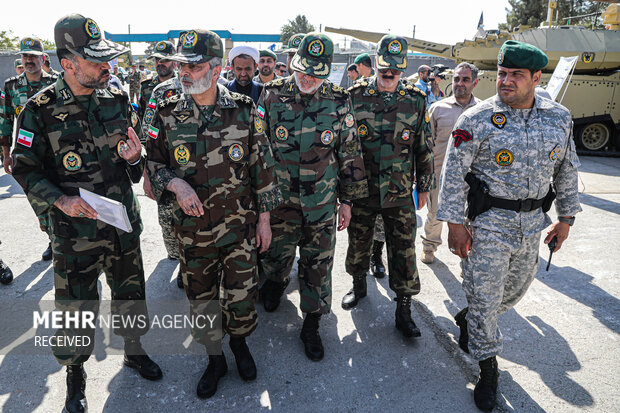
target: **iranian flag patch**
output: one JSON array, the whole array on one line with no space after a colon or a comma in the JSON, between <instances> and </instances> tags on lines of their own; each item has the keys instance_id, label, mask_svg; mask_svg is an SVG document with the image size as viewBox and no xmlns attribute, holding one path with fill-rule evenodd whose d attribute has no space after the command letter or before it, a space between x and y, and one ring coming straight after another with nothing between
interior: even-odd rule
<instances>
[{"instance_id":1,"label":"iranian flag patch","mask_svg":"<svg viewBox=\"0 0 620 413\"><path fill-rule=\"evenodd\" d=\"M265 115L265 111L263 107L259 105L257 109L258 116L262 119L263 119Z\"/></svg>"},{"instance_id":2,"label":"iranian flag patch","mask_svg":"<svg viewBox=\"0 0 620 413\"><path fill-rule=\"evenodd\" d=\"M149 126L148 132L148 136L153 139L157 139L159 131L160 130L152 126Z\"/></svg>"},{"instance_id":3,"label":"iranian flag patch","mask_svg":"<svg viewBox=\"0 0 620 413\"><path fill-rule=\"evenodd\" d=\"M33 133L23 129L20 129L18 134L17 143L27 147L31 147L32 145L34 135Z\"/></svg>"},{"instance_id":4,"label":"iranian flag patch","mask_svg":"<svg viewBox=\"0 0 620 413\"><path fill-rule=\"evenodd\" d=\"M0 91L0 99L5 99L5 93L2 91Z\"/></svg>"},{"instance_id":5,"label":"iranian flag patch","mask_svg":"<svg viewBox=\"0 0 620 413\"><path fill-rule=\"evenodd\" d=\"M155 109L156 107L156 100L152 98L151 98L148 103L148 108Z\"/></svg>"}]
</instances>

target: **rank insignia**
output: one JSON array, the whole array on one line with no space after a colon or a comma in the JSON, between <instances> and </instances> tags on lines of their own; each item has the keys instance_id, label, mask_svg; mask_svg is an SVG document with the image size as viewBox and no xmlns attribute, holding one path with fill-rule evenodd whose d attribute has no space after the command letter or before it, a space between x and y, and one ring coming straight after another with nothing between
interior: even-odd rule
<instances>
[{"instance_id":1,"label":"rank insignia","mask_svg":"<svg viewBox=\"0 0 620 413\"><path fill-rule=\"evenodd\" d=\"M505 149L501 149L501 150L497 152L495 156L496 160L496 163L501 166L509 166L513 163L514 157L512 153L509 150Z\"/></svg>"},{"instance_id":2,"label":"rank insignia","mask_svg":"<svg viewBox=\"0 0 620 413\"><path fill-rule=\"evenodd\" d=\"M182 123L187 120L190 116L188 113L179 113L174 115L175 119L181 123Z\"/></svg>"},{"instance_id":3,"label":"rank insignia","mask_svg":"<svg viewBox=\"0 0 620 413\"><path fill-rule=\"evenodd\" d=\"M190 152L188 148L184 145L180 145L174 149L174 156L178 164L183 166L188 164L190 157Z\"/></svg>"},{"instance_id":4,"label":"rank insignia","mask_svg":"<svg viewBox=\"0 0 620 413\"><path fill-rule=\"evenodd\" d=\"M39 106L41 106L49 102L50 100L49 96L48 96L44 93L38 95L32 100Z\"/></svg>"},{"instance_id":5,"label":"rank insignia","mask_svg":"<svg viewBox=\"0 0 620 413\"><path fill-rule=\"evenodd\" d=\"M278 126L275 131L275 135L278 140L285 141L288 137L288 130L283 126Z\"/></svg>"},{"instance_id":6,"label":"rank insignia","mask_svg":"<svg viewBox=\"0 0 620 413\"><path fill-rule=\"evenodd\" d=\"M137 113L132 111L131 116L131 123L134 128L138 125L138 117Z\"/></svg>"},{"instance_id":7,"label":"rank insignia","mask_svg":"<svg viewBox=\"0 0 620 413\"><path fill-rule=\"evenodd\" d=\"M556 147L550 152L549 157L551 161L553 161L557 160L561 153L561 149L560 145L556 145Z\"/></svg>"},{"instance_id":8,"label":"rank insignia","mask_svg":"<svg viewBox=\"0 0 620 413\"><path fill-rule=\"evenodd\" d=\"M362 138L368 136L368 127L364 124L360 124L358 127L358 136Z\"/></svg>"},{"instance_id":9,"label":"rank insignia","mask_svg":"<svg viewBox=\"0 0 620 413\"><path fill-rule=\"evenodd\" d=\"M452 136L454 140L454 147L457 148L461 143L470 141L472 138L471 134L467 131L462 129L457 129L452 132Z\"/></svg>"},{"instance_id":10,"label":"rank insignia","mask_svg":"<svg viewBox=\"0 0 620 413\"><path fill-rule=\"evenodd\" d=\"M238 162L242 160L244 156L245 153L243 147L239 144L235 143L230 146L228 150L228 155L230 159L234 162Z\"/></svg>"},{"instance_id":11,"label":"rank insignia","mask_svg":"<svg viewBox=\"0 0 620 413\"><path fill-rule=\"evenodd\" d=\"M354 119L353 115L350 113L348 113L345 117L345 125L350 128L351 127L353 126L355 122Z\"/></svg>"},{"instance_id":12,"label":"rank insignia","mask_svg":"<svg viewBox=\"0 0 620 413\"><path fill-rule=\"evenodd\" d=\"M16 115L19 115L23 108L23 106L19 105L15 108L15 111Z\"/></svg>"},{"instance_id":13,"label":"rank insignia","mask_svg":"<svg viewBox=\"0 0 620 413\"><path fill-rule=\"evenodd\" d=\"M64 100L68 100L71 99L72 96L70 92L65 88L64 88L59 91L59 92L62 97Z\"/></svg>"},{"instance_id":14,"label":"rank insignia","mask_svg":"<svg viewBox=\"0 0 620 413\"><path fill-rule=\"evenodd\" d=\"M410 138L410 131L408 129L404 129L406 130L403 130L401 137L403 141L408 141Z\"/></svg>"},{"instance_id":15,"label":"rank insignia","mask_svg":"<svg viewBox=\"0 0 620 413\"><path fill-rule=\"evenodd\" d=\"M56 115L53 116L57 119L62 122L64 122L68 115L68 113L60 113Z\"/></svg>"},{"instance_id":16,"label":"rank insignia","mask_svg":"<svg viewBox=\"0 0 620 413\"><path fill-rule=\"evenodd\" d=\"M80 157L77 153L73 152L68 152L63 158L63 164L66 169L67 170L72 172L77 171L81 168L82 165L82 161Z\"/></svg>"},{"instance_id":17,"label":"rank insignia","mask_svg":"<svg viewBox=\"0 0 620 413\"><path fill-rule=\"evenodd\" d=\"M148 131L147 133L149 137L153 139L157 139L159 131L159 129L158 129L151 125L150 127L149 125Z\"/></svg>"},{"instance_id":18,"label":"rank insignia","mask_svg":"<svg viewBox=\"0 0 620 413\"><path fill-rule=\"evenodd\" d=\"M170 98L171 97L175 94L175 91L173 89L169 89L171 90L167 90L163 95L163 98L166 99Z\"/></svg>"},{"instance_id":19,"label":"rank insignia","mask_svg":"<svg viewBox=\"0 0 620 413\"><path fill-rule=\"evenodd\" d=\"M129 146L126 141L121 139L118 143L117 146L117 151L120 157L121 156L122 158L122 153L128 150L129 150Z\"/></svg>"},{"instance_id":20,"label":"rank insignia","mask_svg":"<svg viewBox=\"0 0 620 413\"><path fill-rule=\"evenodd\" d=\"M499 129L503 129L506 123L506 118L504 114L500 113L495 113L494 115L493 113L491 120L494 126L498 128Z\"/></svg>"},{"instance_id":21,"label":"rank insignia","mask_svg":"<svg viewBox=\"0 0 620 413\"><path fill-rule=\"evenodd\" d=\"M260 118L256 117L255 120L255 129L256 133L263 133L264 129L263 128L262 120Z\"/></svg>"},{"instance_id":22,"label":"rank insignia","mask_svg":"<svg viewBox=\"0 0 620 413\"><path fill-rule=\"evenodd\" d=\"M321 142L326 145L330 145L334 138L334 134L333 131L329 130L325 130L321 135Z\"/></svg>"}]
</instances>

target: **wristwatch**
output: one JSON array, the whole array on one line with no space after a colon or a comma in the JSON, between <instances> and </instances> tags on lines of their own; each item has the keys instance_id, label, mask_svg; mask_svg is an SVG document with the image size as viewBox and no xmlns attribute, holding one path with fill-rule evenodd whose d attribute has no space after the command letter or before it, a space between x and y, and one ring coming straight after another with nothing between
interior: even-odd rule
<instances>
[{"instance_id":1,"label":"wristwatch","mask_svg":"<svg viewBox=\"0 0 620 413\"><path fill-rule=\"evenodd\" d=\"M345 205L352 206L352 202L349 200L340 200L340 203Z\"/></svg>"},{"instance_id":2,"label":"wristwatch","mask_svg":"<svg viewBox=\"0 0 620 413\"><path fill-rule=\"evenodd\" d=\"M575 221L575 217L565 217L561 216L559 217L558 218L559 222L561 222L570 225L568 226L572 226L573 225Z\"/></svg>"}]
</instances>

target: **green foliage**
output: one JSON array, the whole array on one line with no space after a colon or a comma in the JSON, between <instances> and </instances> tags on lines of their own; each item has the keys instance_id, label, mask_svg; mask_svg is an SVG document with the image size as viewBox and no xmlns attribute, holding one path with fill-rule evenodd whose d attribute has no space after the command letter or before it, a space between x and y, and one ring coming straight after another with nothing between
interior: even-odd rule
<instances>
[{"instance_id":1,"label":"green foliage","mask_svg":"<svg viewBox=\"0 0 620 413\"><path fill-rule=\"evenodd\" d=\"M297 33L307 33L311 32L315 30L315 26L309 23L308 19L303 15L297 15L293 20L289 20L286 24L281 27L281 42L285 44L287 43L290 37Z\"/></svg>"},{"instance_id":2,"label":"green foliage","mask_svg":"<svg viewBox=\"0 0 620 413\"><path fill-rule=\"evenodd\" d=\"M600 2L583 0L558 0L558 6L553 17L553 25L560 25L570 24L583 26L587 28L602 28L602 20L600 17L600 13L605 10L606 5ZM507 23L500 25L499 29L511 30L521 25L528 25L532 27L539 27L541 23L547 21L547 12L548 0L508 0L511 8L506 8L507 16ZM595 16L583 16L594 13L599 13ZM560 21L556 20L556 13L557 13Z\"/></svg>"},{"instance_id":3,"label":"green foliage","mask_svg":"<svg viewBox=\"0 0 620 413\"><path fill-rule=\"evenodd\" d=\"M8 30L10 31L0 31L0 49L15 49L19 47L19 38L13 35L12 31Z\"/></svg>"}]
</instances>

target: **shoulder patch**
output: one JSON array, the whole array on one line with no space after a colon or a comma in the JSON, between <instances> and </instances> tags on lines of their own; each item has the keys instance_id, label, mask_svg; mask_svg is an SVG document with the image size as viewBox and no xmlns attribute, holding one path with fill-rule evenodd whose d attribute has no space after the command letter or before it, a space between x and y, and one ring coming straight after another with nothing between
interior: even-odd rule
<instances>
[{"instance_id":1,"label":"shoulder patch","mask_svg":"<svg viewBox=\"0 0 620 413\"><path fill-rule=\"evenodd\" d=\"M179 95L173 95L165 99L160 100L158 104L159 107L163 108L171 104L176 103L179 101Z\"/></svg>"},{"instance_id":2,"label":"shoulder patch","mask_svg":"<svg viewBox=\"0 0 620 413\"><path fill-rule=\"evenodd\" d=\"M368 83L366 82L357 82L352 86L350 87L346 90L350 93L353 92L353 91L364 87L368 85Z\"/></svg>"},{"instance_id":3,"label":"shoulder patch","mask_svg":"<svg viewBox=\"0 0 620 413\"><path fill-rule=\"evenodd\" d=\"M332 84L332 91L338 93L346 94L348 92L345 89L338 85Z\"/></svg>"},{"instance_id":4,"label":"shoulder patch","mask_svg":"<svg viewBox=\"0 0 620 413\"><path fill-rule=\"evenodd\" d=\"M283 85L284 83L284 78L278 78L264 84L264 86L265 88L270 87L278 87Z\"/></svg>"},{"instance_id":5,"label":"shoulder patch","mask_svg":"<svg viewBox=\"0 0 620 413\"><path fill-rule=\"evenodd\" d=\"M55 101L55 94L53 88L53 86L49 86L42 90L36 94L31 98L32 104L40 107L49 103Z\"/></svg>"},{"instance_id":6,"label":"shoulder patch","mask_svg":"<svg viewBox=\"0 0 620 413\"><path fill-rule=\"evenodd\" d=\"M124 94L125 93L121 90L117 88L113 87L109 87L109 91L114 95L119 96L123 96Z\"/></svg>"},{"instance_id":7,"label":"shoulder patch","mask_svg":"<svg viewBox=\"0 0 620 413\"><path fill-rule=\"evenodd\" d=\"M250 104L253 103L252 99L248 96L240 93L236 93L232 92L231 95L232 99L236 101L240 101L246 104Z\"/></svg>"}]
</instances>

